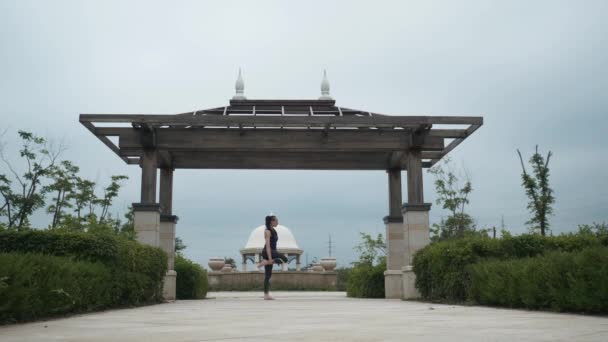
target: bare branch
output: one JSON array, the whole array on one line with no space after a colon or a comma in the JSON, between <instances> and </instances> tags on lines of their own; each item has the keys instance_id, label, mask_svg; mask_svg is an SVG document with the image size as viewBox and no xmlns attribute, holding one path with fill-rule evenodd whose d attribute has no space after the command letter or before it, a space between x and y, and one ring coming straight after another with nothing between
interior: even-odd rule
<instances>
[{"instance_id":1,"label":"bare branch","mask_svg":"<svg viewBox=\"0 0 608 342\"><path fill-rule=\"evenodd\" d=\"M521 163L522 169L524 174L527 175L527 174L524 163L523 158L519 149L517 149L517 152L519 156Z\"/></svg>"},{"instance_id":2,"label":"bare branch","mask_svg":"<svg viewBox=\"0 0 608 342\"><path fill-rule=\"evenodd\" d=\"M16 171L15 171L10 163L4 155L3 146L0 146L0 159L6 164L8 168L15 177L20 184L22 185L24 184L23 182Z\"/></svg>"}]
</instances>

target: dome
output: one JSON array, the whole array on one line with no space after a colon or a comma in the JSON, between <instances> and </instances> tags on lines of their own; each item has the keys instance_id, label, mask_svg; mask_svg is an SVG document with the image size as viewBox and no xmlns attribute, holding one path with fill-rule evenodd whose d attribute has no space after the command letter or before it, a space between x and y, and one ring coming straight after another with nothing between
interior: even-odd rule
<instances>
[{"instance_id":1,"label":"dome","mask_svg":"<svg viewBox=\"0 0 608 342\"><path fill-rule=\"evenodd\" d=\"M275 229L278 235L277 250L300 250L294 237L290 230L286 227L281 225L277 225ZM242 250L261 250L264 246L265 242L264 237L265 225L261 225L253 230L250 235L248 240L245 246Z\"/></svg>"}]
</instances>

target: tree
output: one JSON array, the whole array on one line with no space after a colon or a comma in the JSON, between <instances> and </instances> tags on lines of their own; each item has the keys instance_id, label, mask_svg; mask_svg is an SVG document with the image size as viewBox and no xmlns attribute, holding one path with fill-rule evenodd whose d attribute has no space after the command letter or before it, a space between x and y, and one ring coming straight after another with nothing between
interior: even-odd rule
<instances>
[{"instance_id":1,"label":"tree","mask_svg":"<svg viewBox=\"0 0 608 342\"><path fill-rule=\"evenodd\" d=\"M608 237L608 223L604 222L600 223L594 222L591 224L579 224L578 227L578 234L585 235L592 235L598 237Z\"/></svg>"},{"instance_id":2,"label":"tree","mask_svg":"<svg viewBox=\"0 0 608 342\"><path fill-rule=\"evenodd\" d=\"M387 247L383 236L380 232L375 239L369 233L359 232L362 242L353 248L359 253L359 261L354 264L362 264L373 265L375 262L380 263L386 256Z\"/></svg>"},{"instance_id":3,"label":"tree","mask_svg":"<svg viewBox=\"0 0 608 342\"><path fill-rule=\"evenodd\" d=\"M522 170L522 184L530 201L527 206L533 217L525 223L530 225L531 231L540 231L541 236L545 236L550 226L548 220L549 215L551 215L553 211L552 205L555 201L552 190L549 185L549 162L552 155L551 151L548 152L546 159L538 152L538 146L537 144L535 152L528 162L532 165L533 173L531 176L526 170L521 152L517 149L518 154L521 162Z\"/></svg>"},{"instance_id":4,"label":"tree","mask_svg":"<svg viewBox=\"0 0 608 342\"><path fill-rule=\"evenodd\" d=\"M465 212L466 205L469 204L469 196L473 189L469 174L464 168L464 181L461 181L455 172L449 158L445 158L442 164L438 164L427 171L435 176L435 185L437 196L436 203L440 205L450 213L446 219L443 218L439 224L433 224L431 231L433 235L430 240L435 241L458 237L464 237L466 232L475 231L475 227L474 222L471 216Z\"/></svg>"},{"instance_id":5,"label":"tree","mask_svg":"<svg viewBox=\"0 0 608 342\"><path fill-rule=\"evenodd\" d=\"M102 223L107 215L113 199L118 196L119 191L121 186L120 181L128 179L128 176L122 175L115 175L111 177L111 184L104 189L104 194L103 198L98 198L94 200L95 204L101 205L101 212L98 223Z\"/></svg>"},{"instance_id":6,"label":"tree","mask_svg":"<svg viewBox=\"0 0 608 342\"><path fill-rule=\"evenodd\" d=\"M15 182L10 180L6 174L0 174L0 194L3 198L4 202L1 207L0 211L8 220L7 224L8 228L22 229L29 226L29 216L36 210L44 206L45 202L42 181L54 169L57 159L64 149L62 146L56 148L50 144L43 138L26 131L17 131L22 141L22 146L19 151L20 157L24 158L27 165L27 169L21 176L15 169L4 153L4 145L0 145L0 158L7 167L16 182L17 190L12 190L12 184Z\"/></svg>"},{"instance_id":7,"label":"tree","mask_svg":"<svg viewBox=\"0 0 608 342\"><path fill-rule=\"evenodd\" d=\"M47 212L53 215L51 227L55 228L64 215L64 209L74 207L69 200L73 197L76 175L80 169L69 161L65 160L58 165L54 166L50 169L49 176L53 182L51 184L44 187L44 193L55 193L55 197L52 198L53 203L47 207Z\"/></svg>"},{"instance_id":8,"label":"tree","mask_svg":"<svg viewBox=\"0 0 608 342\"><path fill-rule=\"evenodd\" d=\"M179 254L180 253L187 248L182 239L178 237L175 237L175 252Z\"/></svg>"},{"instance_id":9,"label":"tree","mask_svg":"<svg viewBox=\"0 0 608 342\"><path fill-rule=\"evenodd\" d=\"M120 230L120 234L124 236L128 239L131 240L135 240L136 237L134 225L134 215L133 208L134 207L130 206L127 211L124 215L126 222L123 224L121 224L119 230Z\"/></svg>"},{"instance_id":10,"label":"tree","mask_svg":"<svg viewBox=\"0 0 608 342\"><path fill-rule=\"evenodd\" d=\"M29 218L36 210L46 206L46 211L53 216L49 228L71 231L110 232L120 233L132 239L134 235L132 212L126 214L127 223L122 225L118 217L110 218L110 208L121 187L121 181L128 179L125 175L112 176L110 184L104 190L103 196L99 197L94 193L96 183L78 176L79 168L70 161L64 160L59 162L58 156L65 150L63 145L56 146L29 132L18 131L22 146L18 153L26 166L26 170L21 175L16 169L5 153L5 143L0 139L0 159L7 169L9 174L0 174L0 219L0 229L24 229L29 227ZM46 194L51 194L51 203L46 203ZM73 208L73 214L67 211ZM0 138L7 132L0 133Z\"/></svg>"}]
</instances>

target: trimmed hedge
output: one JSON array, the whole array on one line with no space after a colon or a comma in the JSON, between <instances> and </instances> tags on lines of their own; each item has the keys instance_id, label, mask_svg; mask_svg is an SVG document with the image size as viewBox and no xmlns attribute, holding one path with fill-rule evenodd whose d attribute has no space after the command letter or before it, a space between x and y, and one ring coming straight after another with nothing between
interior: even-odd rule
<instances>
[{"instance_id":1,"label":"trimmed hedge","mask_svg":"<svg viewBox=\"0 0 608 342\"><path fill-rule=\"evenodd\" d=\"M385 293L384 272L386 269L386 262L384 261L374 266L366 264L359 265L352 268L348 275L347 284L347 297L370 298L385 298Z\"/></svg>"},{"instance_id":2,"label":"trimmed hedge","mask_svg":"<svg viewBox=\"0 0 608 342\"><path fill-rule=\"evenodd\" d=\"M180 255L176 255L175 262L175 271L177 272L176 285L176 295L177 299L201 299L205 298L208 290L208 284L207 271L200 266L200 265L189 260Z\"/></svg>"},{"instance_id":3,"label":"trimmed hedge","mask_svg":"<svg viewBox=\"0 0 608 342\"><path fill-rule=\"evenodd\" d=\"M532 309L549 309L557 311L571 311L591 313L608 313L608 247L594 247L578 252L554 252L538 257L499 261L485 261L467 267L467 272L470 276L471 286L468 291L468 298L480 304Z\"/></svg>"},{"instance_id":4,"label":"trimmed hedge","mask_svg":"<svg viewBox=\"0 0 608 342\"><path fill-rule=\"evenodd\" d=\"M436 243L426 246L415 254L413 260L413 266L416 277L416 286L423 298L433 300L443 300L451 302L461 302L467 300L467 290L470 286L470 279L465 270L467 266L489 258L504 260L538 256L546 252L555 251L572 252L591 247L608 246L608 239L604 236L598 237L594 235L584 234L571 234L552 237L545 237L538 235L527 234L518 236L498 239L484 238L467 238L451 240Z\"/></svg>"},{"instance_id":5,"label":"trimmed hedge","mask_svg":"<svg viewBox=\"0 0 608 342\"><path fill-rule=\"evenodd\" d=\"M67 257L58 257L40 254L0 253L0 279L4 282L0 288L0 322L4 323L35 319L60 314L91 311L111 307L120 295L116 287L107 284L114 284L111 268L99 262L76 261Z\"/></svg>"},{"instance_id":6,"label":"trimmed hedge","mask_svg":"<svg viewBox=\"0 0 608 342\"><path fill-rule=\"evenodd\" d=\"M94 264L102 264L112 271L112 278L104 284L113 295L112 306L137 305L162 301L162 290L163 282L167 269L167 256L161 249L140 244L115 235L106 234L74 233L58 232L46 230L32 230L23 232L11 231L0 231L0 253L16 253L27 254L32 253L51 256L64 257L75 262L88 262ZM0 278L7 276L0 273ZM13 313L20 317L21 313ZM34 293L37 289L31 288ZM8 282L13 281L9 277Z\"/></svg>"}]
</instances>

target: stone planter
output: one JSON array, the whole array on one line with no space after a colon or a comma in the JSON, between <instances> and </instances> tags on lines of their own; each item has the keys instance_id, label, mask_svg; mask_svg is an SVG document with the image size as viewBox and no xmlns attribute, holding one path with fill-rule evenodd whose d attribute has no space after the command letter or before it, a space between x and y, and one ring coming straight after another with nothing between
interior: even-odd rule
<instances>
[{"instance_id":1,"label":"stone planter","mask_svg":"<svg viewBox=\"0 0 608 342\"><path fill-rule=\"evenodd\" d=\"M226 264L222 267L221 272L229 273L227 272L233 272L233 269L231 265L230 264Z\"/></svg>"},{"instance_id":2,"label":"stone planter","mask_svg":"<svg viewBox=\"0 0 608 342\"><path fill-rule=\"evenodd\" d=\"M322 268L321 264L317 263L315 264L313 264L312 269L313 272L323 272L323 266Z\"/></svg>"},{"instance_id":3,"label":"stone planter","mask_svg":"<svg viewBox=\"0 0 608 342\"><path fill-rule=\"evenodd\" d=\"M325 271L333 271L337 265L335 257L324 257L326 258L322 258L320 264L324 270Z\"/></svg>"},{"instance_id":4,"label":"stone planter","mask_svg":"<svg viewBox=\"0 0 608 342\"><path fill-rule=\"evenodd\" d=\"M210 266L211 271L216 272L220 271L224 266L225 264L224 258L220 258L216 257L214 258L210 258L208 264L209 268Z\"/></svg>"}]
</instances>

